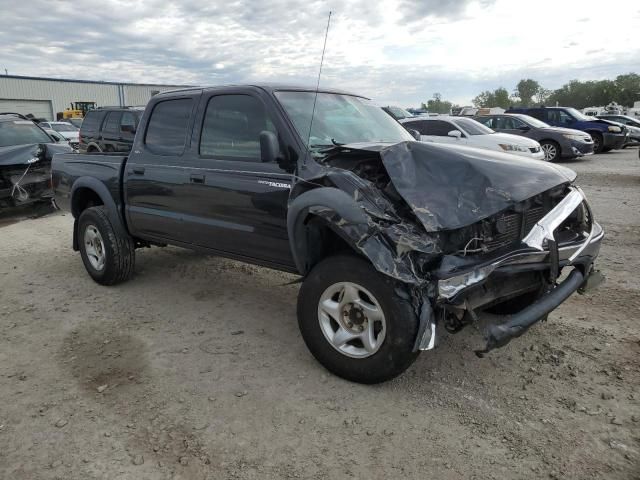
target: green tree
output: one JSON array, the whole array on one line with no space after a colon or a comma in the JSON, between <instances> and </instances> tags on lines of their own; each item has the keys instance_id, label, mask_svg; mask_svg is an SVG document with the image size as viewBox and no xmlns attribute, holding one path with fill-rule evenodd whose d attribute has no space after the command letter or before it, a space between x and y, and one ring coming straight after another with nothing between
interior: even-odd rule
<instances>
[{"instance_id":1,"label":"green tree","mask_svg":"<svg viewBox=\"0 0 640 480\"><path fill-rule=\"evenodd\" d=\"M487 107L500 107L505 109L509 107L512 102L506 89L501 87L492 92L488 90L482 92L472 100L473 104L478 108Z\"/></svg>"},{"instance_id":2,"label":"green tree","mask_svg":"<svg viewBox=\"0 0 640 480\"><path fill-rule=\"evenodd\" d=\"M540 84L536 81L532 79L521 79L518 83L514 95L518 97L522 106L530 106L532 102L532 97L537 94L540 89Z\"/></svg>"},{"instance_id":3,"label":"green tree","mask_svg":"<svg viewBox=\"0 0 640 480\"><path fill-rule=\"evenodd\" d=\"M427 105L426 105L429 112L438 113L449 113L452 106L452 103L448 101L442 99L441 93L436 93L433 95L433 99L428 100Z\"/></svg>"}]
</instances>

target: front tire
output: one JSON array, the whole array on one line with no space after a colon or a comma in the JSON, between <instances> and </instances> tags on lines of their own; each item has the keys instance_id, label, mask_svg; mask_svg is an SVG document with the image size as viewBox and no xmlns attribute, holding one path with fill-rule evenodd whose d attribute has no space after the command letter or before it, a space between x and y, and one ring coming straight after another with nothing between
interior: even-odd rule
<instances>
[{"instance_id":1,"label":"front tire","mask_svg":"<svg viewBox=\"0 0 640 480\"><path fill-rule=\"evenodd\" d=\"M106 208L102 206L88 208L81 213L78 222L78 244L84 266L91 277L98 283L104 285L113 285L129 279L133 274L135 263L135 252L133 239L128 235L119 234L114 228L108 216Z\"/></svg>"},{"instance_id":2,"label":"front tire","mask_svg":"<svg viewBox=\"0 0 640 480\"><path fill-rule=\"evenodd\" d=\"M561 154L560 147L556 142L552 141L544 141L540 143L545 156L544 160L549 162L553 162L559 159Z\"/></svg>"},{"instance_id":3,"label":"front tire","mask_svg":"<svg viewBox=\"0 0 640 480\"><path fill-rule=\"evenodd\" d=\"M373 384L389 380L404 372L415 360L420 352L413 352L413 347L418 330L418 319L410 303L396 294L396 282L380 273L368 261L353 255L337 255L323 260L312 269L300 289L297 308L299 325L304 341L313 355L323 366L336 375L353 382Z\"/></svg>"},{"instance_id":4,"label":"front tire","mask_svg":"<svg viewBox=\"0 0 640 480\"><path fill-rule=\"evenodd\" d=\"M591 136L593 140L594 144L594 153L602 153L603 149L603 138L601 134L597 133L591 133Z\"/></svg>"}]
</instances>

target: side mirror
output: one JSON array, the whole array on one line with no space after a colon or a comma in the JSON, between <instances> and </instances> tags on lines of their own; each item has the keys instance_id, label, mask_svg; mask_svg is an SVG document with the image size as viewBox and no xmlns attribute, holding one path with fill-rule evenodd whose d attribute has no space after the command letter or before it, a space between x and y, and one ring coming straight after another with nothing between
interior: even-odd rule
<instances>
[{"instance_id":1,"label":"side mirror","mask_svg":"<svg viewBox=\"0 0 640 480\"><path fill-rule=\"evenodd\" d=\"M450 137L453 137L458 139L461 138L462 134L461 131L457 130L451 130L453 131L449 131L447 135Z\"/></svg>"},{"instance_id":2,"label":"side mirror","mask_svg":"<svg viewBox=\"0 0 640 480\"><path fill-rule=\"evenodd\" d=\"M121 131L125 133L128 133L135 134L136 130L135 126L131 125L121 125Z\"/></svg>"},{"instance_id":3,"label":"side mirror","mask_svg":"<svg viewBox=\"0 0 640 480\"><path fill-rule=\"evenodd\" d=\"M259 136L261 156L261 160L266 163L271 162L276 162L280 154L279 143L277 137L273 132L264 130L266 131L261 131Z\"/></svg>"},{"instance_id":4,"label":"side mirror","mask_svg":"<svg viewBox=\"0 0 640 480\"><path fill-rule=\"evenodd\" d=\"M530 127L526 125L522 125L518 127L518 130L525 131L531 130L530 129Z\"/></svg>"},{"instance_id":5,"label":"side mirror","mask_svg":"<svg viewBox=\"0 0 640 480\"><path fill-rule=\"evenodd\" d=\"M420 141L421 139L421 135L419 131L415 129L408 129L409 132L415 140Z\"/></svg>"}]
</instances>

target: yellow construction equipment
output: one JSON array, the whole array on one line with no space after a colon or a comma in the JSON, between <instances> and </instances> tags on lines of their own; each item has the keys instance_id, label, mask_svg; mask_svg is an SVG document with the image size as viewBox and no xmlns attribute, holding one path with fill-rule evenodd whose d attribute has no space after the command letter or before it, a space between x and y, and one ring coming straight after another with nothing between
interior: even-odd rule
<instances>
[{"instance_id":1,"label":"yellow construction equipment","mask_svg":"<svg viewBox=\"0 0 640 480\"><path fill-rule=\"evenodd\" d=\"M96 109L96 102L70 102L70 108L65 109L63 112L58 112L57 117L58 120L62 120L74 118L83 118L88 110Z\"/></svg>"}]
</instances>

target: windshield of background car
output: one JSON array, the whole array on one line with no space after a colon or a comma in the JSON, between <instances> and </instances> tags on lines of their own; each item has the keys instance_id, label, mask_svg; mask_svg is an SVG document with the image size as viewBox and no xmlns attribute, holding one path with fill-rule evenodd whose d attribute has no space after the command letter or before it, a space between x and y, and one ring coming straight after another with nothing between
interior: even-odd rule
<instances>
[{"instance_id":1,"label":"windshield of background car","mask_svg":"<svg viewBox=\"0 0 640 480\"><path fill-rule=\"evenodd\" d=\"M456 118L451 120L455 125L460 127L466 133L469 135L483 135L495 133L493 130L478 122L474 120L465 118Z\"/></svg>"},{"instance_id":2,"label":"windshield of background car","mask_svg":"<svg viewBox=\"0 0 640 480\"><path fill-rule=\"evenodd\" d=\"M309 146L312 150L336 144L345 144L363 142L390 142L395 143L414 140L407 130L374 103L366 99L348 95L318 92L315 107L315 113L311 122L312 113L316 92L281 91L274 93L304 141L309 137ZM311 124L311 135L308 134Z\"/></svg>"},{"instance_id":3,"label":"windshield of background car","mask_svg":"<svg viewBox=\"0 0 640 480\"><path fill-rule=\"evenodd\" d=\"M59 132L75 132L79 130L77 128L70 124L58 123L56 123L51 124L51 125L53 129Z\"/></svg>"},{"instance_id":4,"label":"windshield of background car","mask_svg":"<svg viewBox=\"0 0 640 480\"><path fill-rule=\"evenodd\" d=\"M529 125L536 128L547 128L551 126L540 120L535 118L528 115L519 115L516 117L522 120Z\"/></svg>"},{"instance_id":5,"label":"windshield of background car","mask_svg":"<svg viewBox=\"0 0 640 480\"><path fill-rule=\"evenodd\" d=\"M390 111L394 114L395 118L400 119L408 118L412 118L413 116L412 114L405 110L401 108L397 107L388 107Z\"/></svg>"},{"instance_id":6,"label":"windshield of background car","mask_svg":"<svg viewBox=\"0 0 640 480\"><path fill-rule=\"evenodd\" d=\"M565 108L566 112L568 113L576 119L578 120L585 121L592 121L595 119L594 118L583 114L583 113L573 108Z\"/></svg>"},{"instance_id":7,"label":"windshield of background car","mask_svg":"<svg viewBox=\"0 0 640 480\"><path fill-rule=\"evenodd\" d=\"M17 120L13 121L8 121L0 122L0 147L31 144L38 143L51 143L52 141L45 132L38 127L32 122L28 120Z\"/></svg>"}]
</instances>

